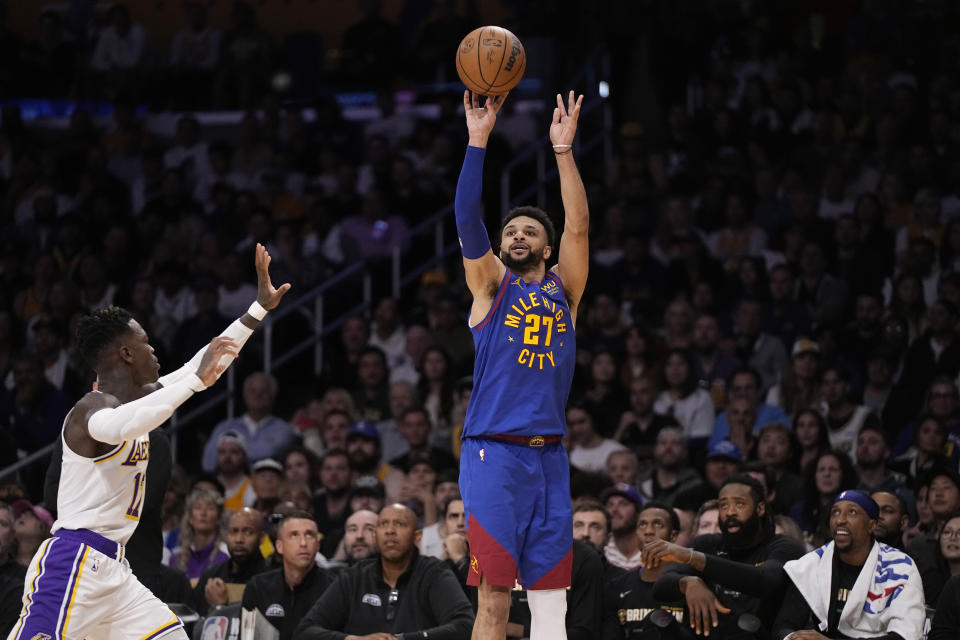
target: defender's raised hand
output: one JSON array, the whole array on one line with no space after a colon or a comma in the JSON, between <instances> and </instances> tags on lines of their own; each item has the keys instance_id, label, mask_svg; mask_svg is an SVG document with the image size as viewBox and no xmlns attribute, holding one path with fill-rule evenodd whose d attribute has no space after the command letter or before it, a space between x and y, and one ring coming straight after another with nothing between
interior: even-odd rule
<instances>
[{"instance_id":1,"label":"defender's raised hand","mask_svg":"<svg viewBox=\"0 0 960 640\"><path fill-rule=\"evenodd\" d=\"M485 147L488 138L495 124L497 116L505 101L508 94L487 97L484 106L480 106L480 96L465 89L464 96L464 104L465 116L469 137L469 145L479 147Z\"/></svg>"},{"instance_id":2,"label":"defender's raised hand","mask_svg":"<svg viewBox=\"0 0 960 640\"><path fill-rule=\"evenodd\" d=\"M258 280L258 285L257 302L265 309L269 311L277 307L281 299L291 289L291 284L286 283L277 288L273 287L268 268L271 261L271 257L264 246L258 243L256 246L255 262Z\"/></svg>"},{"instance_id":3,"label":"defender's raised hand","mask_svg":"<svg viewBox=\"0 0 960 640\"><path fill-rule=\"evenodd\" d=\"M550 138L553 145L565 145L564 149L569 149L573 142L575 135L583 97L582 93L575 101L575 92L570 90L568 100L568 105L564 105L561 94L557 94L557 106L554 110L552 123L549 132Z\"/></svg>"}]
</instances>

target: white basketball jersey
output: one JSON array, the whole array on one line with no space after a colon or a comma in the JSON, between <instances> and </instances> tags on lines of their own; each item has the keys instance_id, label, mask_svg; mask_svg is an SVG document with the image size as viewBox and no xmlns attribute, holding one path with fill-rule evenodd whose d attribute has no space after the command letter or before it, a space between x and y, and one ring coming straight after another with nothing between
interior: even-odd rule
<instances>
[{"instance_id":1,"label":"white basketball jersey","mask_svg":"<svg viewBox=\"0 0 960 640\"><path fill-rule=\"evenodd\" d=\"M110 452L96 458L88 458L71 451L64 437L62 468L57 500L58 520L53 524L52 533L60 529L88 529L120 544L126 544L138 524L143 503L149 454L149 434L125 441Z\"/></svg>"}]
</instances>

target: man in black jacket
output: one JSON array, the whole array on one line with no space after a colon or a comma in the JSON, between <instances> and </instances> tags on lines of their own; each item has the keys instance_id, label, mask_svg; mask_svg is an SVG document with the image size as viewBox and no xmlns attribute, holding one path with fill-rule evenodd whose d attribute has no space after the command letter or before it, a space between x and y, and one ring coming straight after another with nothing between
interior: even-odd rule
<instances>
[{"instance_id":1,"label":"man in black jacket","mask_svg":"<svg viewBox=\"0 0 960 640\"><path fill-rule=\"evenodd\" d=\"M367 560L347 569L310 610L297 628L295 637L299 640L354 640L358 637L445 640L467 640L470 636L474 621L474 614L454 575L444 563L434 558L419 555L418 544L420 536L413 511L399 503L384 508L379 515L376 536L380 557Z\"/></svg>"},{"instance_id":2,"label":"man in black jacket","mask_svg":"<svg viewBox=\"0 0 960 640\"><path fill-rule=\"evenodd\" d=\"M198 580L194 593L199 613L206 614L209 608L230 602L226 584L245 584L255 575L266 572L270 568L258 548L263 535L262 516L256 511L245 507L232 513L228 521L226 537L230 558L207 569Z\"/></svg>"},{"instance_id":3,"label":"man in black jacket","mask_svg":"<svg viewBox=\"0 0 960 640\"><path fill-rule=\"evenodd\" d=\"M682 563L669 568L655 583L653 595L660 602L686 601L690 623L701 634L705 633L728 640L766 639L787 586L786 576L782 569L784 563L802 556L805 550L800 543L775 533L772 519L766 508L763 487L756 479L744 474L736 474L725 482L719 491L719 525L722 533L698 536L690 549L659 539L644 544L642 555L643 567L656 567L662 562ZM760 619L761 629L755 629L743 614L752 614Z\"/></svg>"},{"instance_id":4,"label":"man in black jacket","mask_svg":"<svg viewBox=\"0 0 960 640\"><path fill-rule=\"evenodd\" d=\"M319 548L319 535L317 525L309 513L301 511L293 511L278 526L276 550L282 559L282 568L257 575L250 579L244 592L242 607L247 610L258 609L279 632L279 640L289 640L302 637L293 631L309 609L320 597L332 581L333 577L327 570L319 568L316 564L316 558Z\"/></svg>"}]
</instances>

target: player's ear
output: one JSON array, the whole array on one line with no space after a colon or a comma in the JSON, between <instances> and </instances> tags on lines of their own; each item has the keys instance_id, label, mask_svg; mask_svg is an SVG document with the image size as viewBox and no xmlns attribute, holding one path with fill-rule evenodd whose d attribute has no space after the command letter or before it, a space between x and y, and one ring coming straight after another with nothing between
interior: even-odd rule
<instances>
[{"instance_id":1,"label":"player's ear","mask_svg":"<svg viewBox=\"0 0 960 640\"><path fill-rule=\"evenodd\" d=\"M120 357L122 361L128 363L132 363L133 359L133 354L129 347L125 345L119 345L119 351Z\"/></svg>"},{"instance_id":2,"label":"player's ear","mask_svg":"<svg viewBox=\"0 0 960 640\"><path fill-rule=\"evenodd\" d=\"M422 537L422 531L421 529L417 529L414 535L414 540L415 544L419 549L421 541Z\"/></svg>"},{"instance_id":3,"label":"player's ear","mask_svg":"<svg viewBox=\"0 0 960 640\"><path fill-rule=\"evenodd\" d=\"M548 260L552 254L552 248L549 244L544 247L544 260Z\"/></svg>"}]
</instances>

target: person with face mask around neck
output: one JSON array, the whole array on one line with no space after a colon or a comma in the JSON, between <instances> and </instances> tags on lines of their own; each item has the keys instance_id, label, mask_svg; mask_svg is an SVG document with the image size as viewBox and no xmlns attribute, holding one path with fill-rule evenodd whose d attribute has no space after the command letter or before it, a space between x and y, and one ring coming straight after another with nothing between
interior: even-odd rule
<instances>
[{"instance_id":1,"label":"person with face mask around neck","mask_svg":"<svg viewBox=\"0 0 960 640\"><path fill-rule=\"evenodd\" d=\"M724 483L719 492L718 506L720 534L699 536L694 540L692 550L664 540L654 540L645 544L642 550L643 567L653 568L664 562L675 562L681 565L668 568L655 584L653 594L658 601L669 602L684 599L687 605L689 625L699 634L716 636L727 640L766 639L788 581L782 570L784 563L802 556L805 550L797 541L775 534L773 522L767 509L762 485L749 475L735 474ZM750 632L741 628L743 614L752 614L760 619L760 629Z\"/></svg>"},{"instance_id":2,"label":"person with face mask around neck","mask_svg":"<svg viewBox=\"0 0 960 640\"><path fill-rule=\"evenodd\" d=\"M824 640L830 638L867 638L871 640L910 640L922 637L925 616L923 586L915 564L905 553L876 541L874 534L880 509L873 499L859 491L845 490L836 497L830 512L831 541L798 559L785 564L784 571L791 581L770 637L780 640Z\"/></svg>"}]
</instances>

